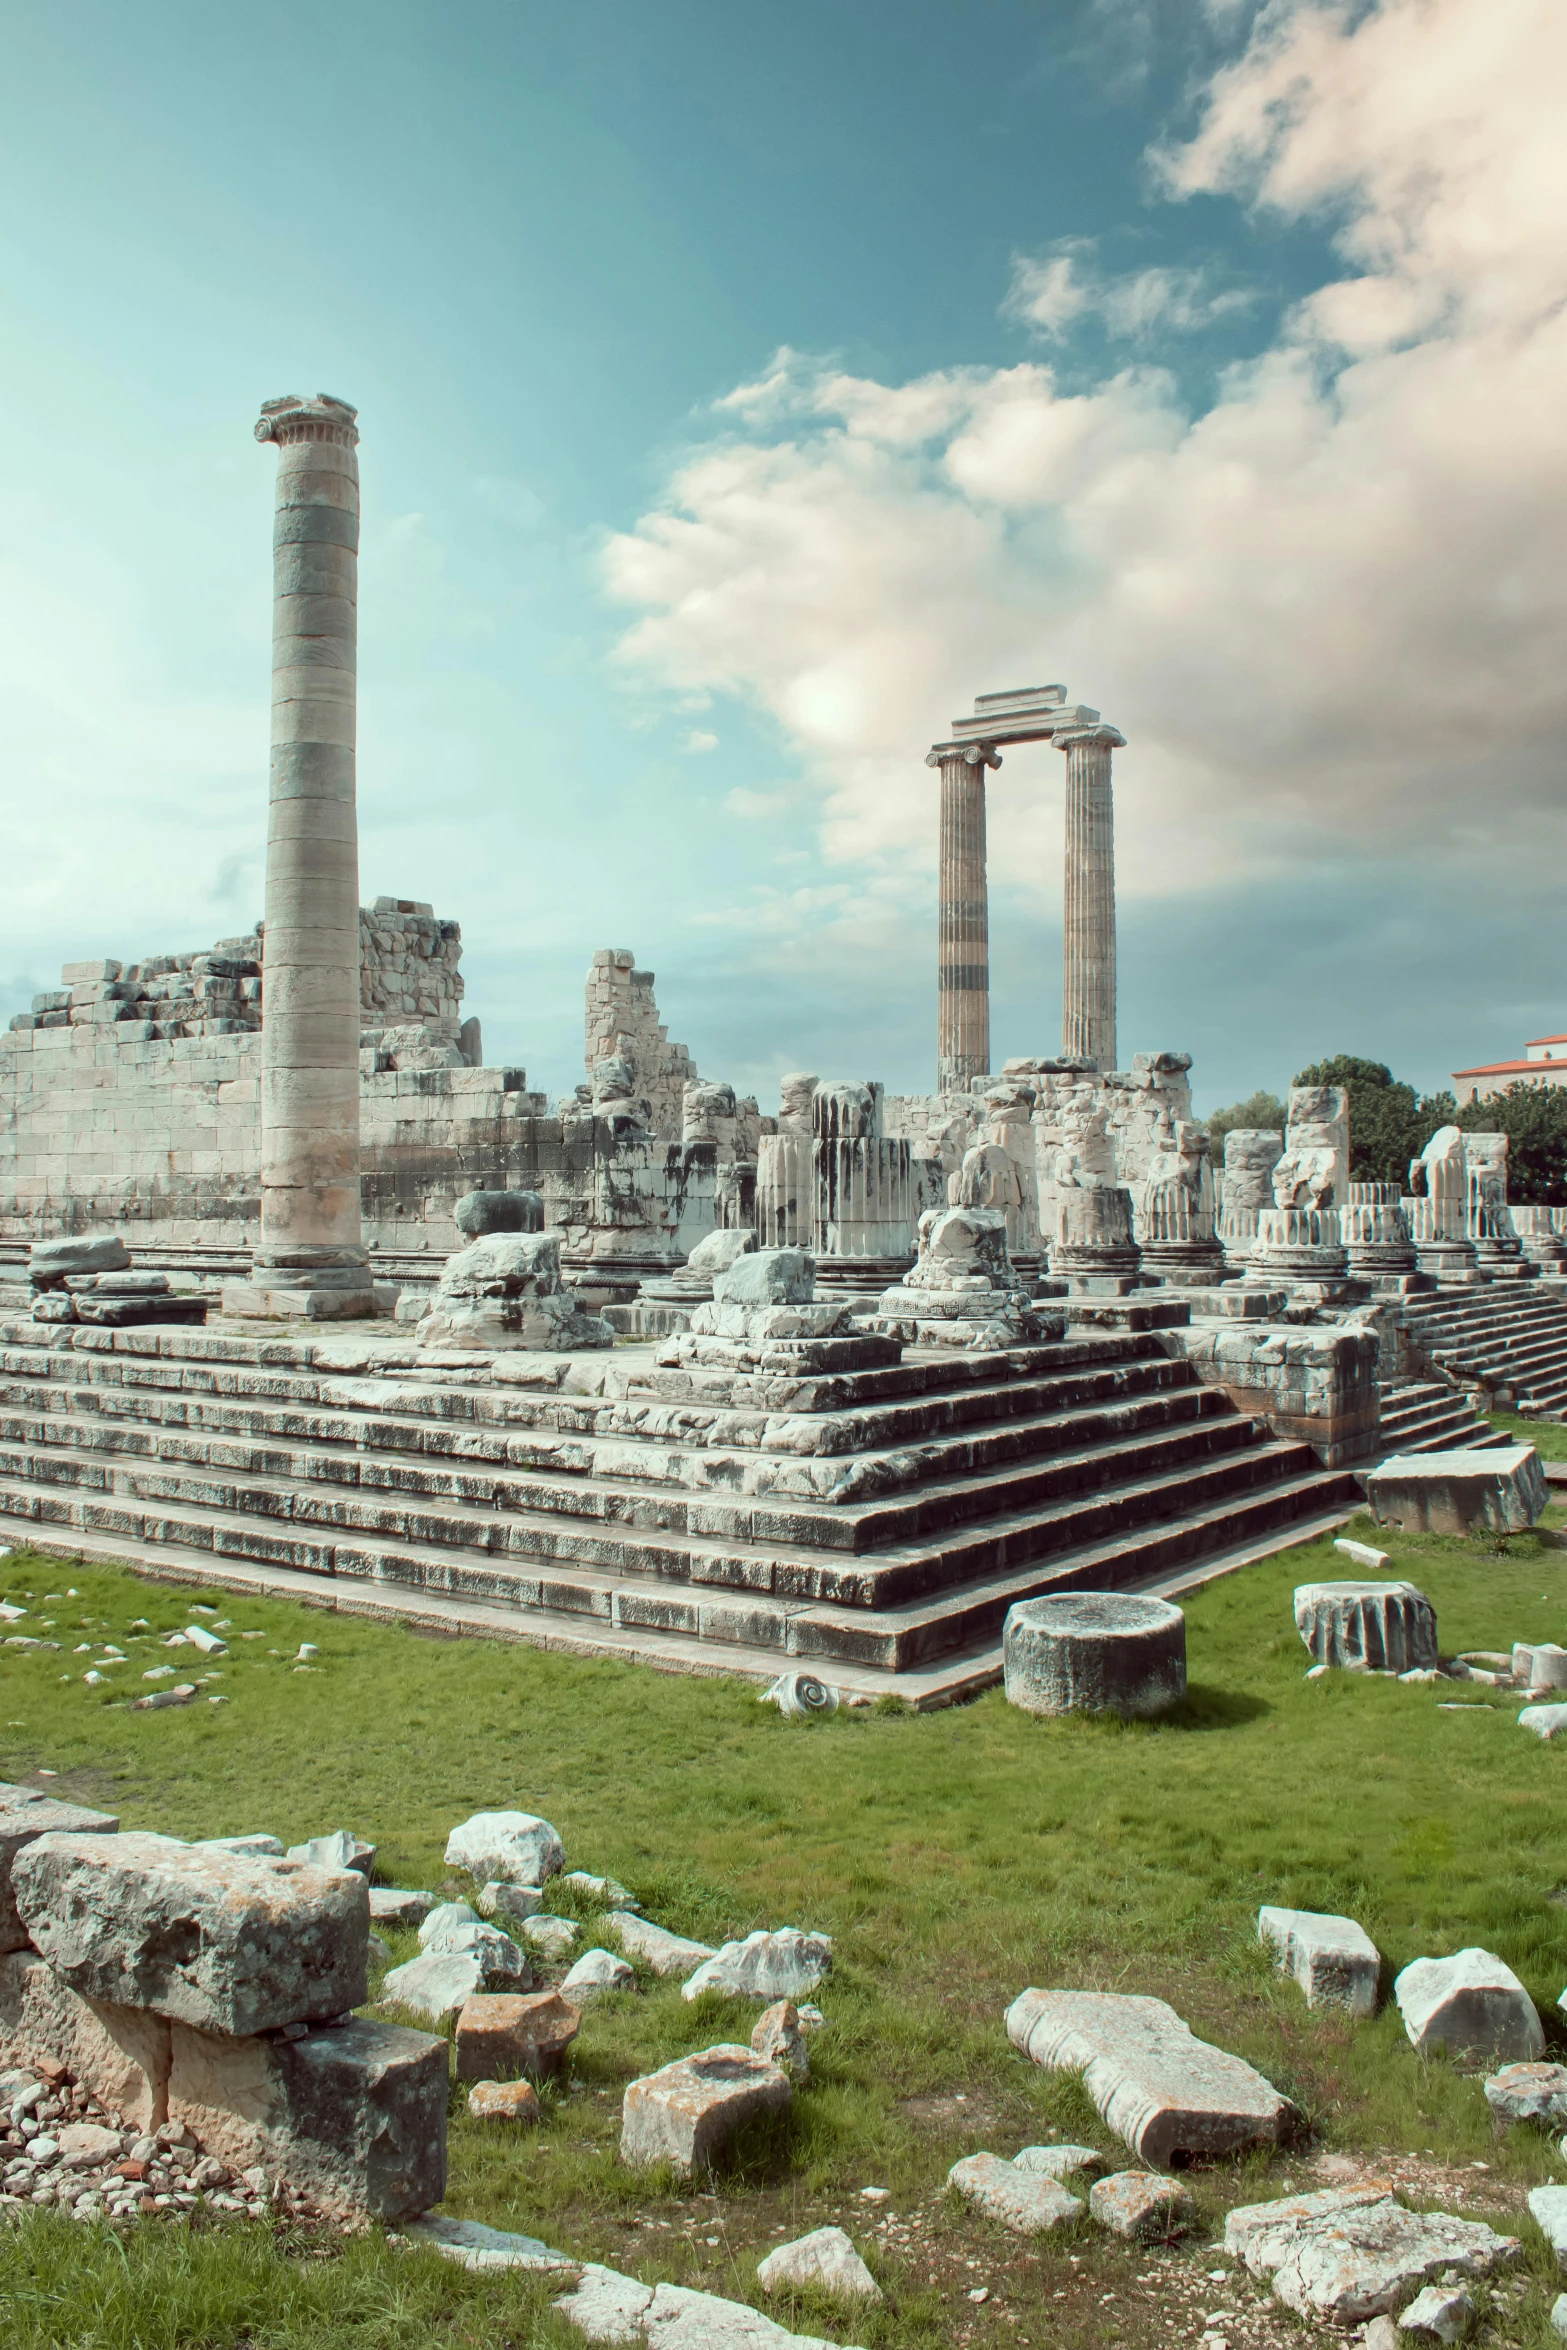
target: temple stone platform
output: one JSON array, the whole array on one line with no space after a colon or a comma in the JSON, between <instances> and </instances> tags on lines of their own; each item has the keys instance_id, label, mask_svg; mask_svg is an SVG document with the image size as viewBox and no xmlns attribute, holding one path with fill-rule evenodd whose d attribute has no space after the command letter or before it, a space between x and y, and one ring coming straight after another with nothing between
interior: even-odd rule
<instances>
[{"instance_id":1,"label":"temple stone platform","mask_svg":"<svg viewBox=\"0 0 1567 2350\"><path fill-rule=\"evenodd\" d=\"M1172 1591L1339 1522L1358 1504L1354 1480L1243 1413L1148 1333L1080 1334L999 1354L922 1353L874 1336L729 1348L707 1341L682 1366L659 1365L653 1345L585 1356L432 1356L388 1331L271 1337L223 1327L108 1330L0 1321L0 1528L63 1555L120 1559L168 1578L281 1591L318 1603L679 1669L774 1678L783 1659L807 1660L846 1693L939 1704L1001 1678L1001 1624L1013 1601L1076 1588Z\"/></svg>"}]
</instances>

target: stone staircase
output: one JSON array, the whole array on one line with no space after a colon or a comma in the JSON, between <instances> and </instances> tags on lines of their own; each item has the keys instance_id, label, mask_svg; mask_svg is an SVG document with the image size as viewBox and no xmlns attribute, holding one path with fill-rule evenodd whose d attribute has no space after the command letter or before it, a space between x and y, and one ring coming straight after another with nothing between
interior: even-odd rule
<instances>
[{"instance_id":1,"label":"stone staircase","mask_svg":"<svg viewBox=\"0 0 1567 2350\"><path fill-rule=\"evenodd\" d=\"M1442 1381L1408 1381L1383 1383L1380 1392L1379 1458L1401 1453L1458 1449L1480 1449L1509 1443L1513 1439L1492 1429L1489 1423L1477 1418L1464 1396Z\"/></svg>"},{"instance_id":2,"label":"stone staircase","mask_svg":"<svg viewBox=\"0 0 1567 2350\"><path fill-rule=\"evenodd\" d=\"M1401 1302L1401 1319L1414 1349L1438 1375L1465 1389L1481 1385L1501 1402L1510 1395L1516 1406L1535 1408L1543 1417L1560 1418L1567 1409L1567 1304L1551 1285L1533 1282L1496 1284L1409 1298Z\"/></svg>"},{"instance_id":3,"label":"stone staircase","mask_svg":"<svg viewBox=\"0 0 1567 2350\"><path fill-rule=\"evenodd\" d=\"M771 1678L792 1660L851 1692L936 1704L998 1678L1000 1625L1014 1600L1069 1587L1181 1588L1341 1521L1358 1503L1354 1479L1245 1415L1148 1333L1082 1334L993 1356L906 1350L883 1336L771 1344L758 1354L712 1342L680 1368L658 1365L652 1345L575 1360L508 1355L422 1359L391 1335L262 1338L214 1328L112 1331L0 1321L0 1527L60 1552L123 1560L178 1579L286 1591L319 1603L684 1669Z\"/></svg>"}]
</instances>

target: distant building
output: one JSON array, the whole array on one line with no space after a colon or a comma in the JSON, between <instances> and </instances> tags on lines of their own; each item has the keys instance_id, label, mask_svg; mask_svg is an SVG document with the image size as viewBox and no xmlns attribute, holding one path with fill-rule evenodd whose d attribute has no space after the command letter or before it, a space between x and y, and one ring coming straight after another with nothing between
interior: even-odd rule
<instances>
[{"instance_id":1,"label":"distant building","mask_svg":"<svg viewBox=\"0 0 1567 2350\"><path fill-rule=\"evenodd\" d=\"M1567 1035L1555 1035L1526 1042L1523 1057L1452 1073L1458 1106L1506 1092L1513 1084L1528 1083L1552 1086L1567 1084Z\"/></svg>"}]
</instances>

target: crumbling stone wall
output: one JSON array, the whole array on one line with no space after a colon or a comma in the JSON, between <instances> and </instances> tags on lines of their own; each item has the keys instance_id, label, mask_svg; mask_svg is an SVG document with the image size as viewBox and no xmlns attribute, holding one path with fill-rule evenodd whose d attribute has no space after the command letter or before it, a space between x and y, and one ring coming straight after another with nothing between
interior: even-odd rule
<instances>
[{"instance_id":1,"label":"crumbling stone wall","mask_svg":"<svg viewBox=\"0 0 1567 2350\"><path fill-rule=\"evenodd\" d=\"M606 949L595 952L586 987L585 1060L589 1074L603 1061L618 1059L627 1063L633 1076L635 1097L649 1104L653 1132L681 1131L684 1088L697 1079L697 1069L686 1046L669 1041L667 1028L660 1022L651 971L637 969L631 950Z\"/></svg>"}]
</instances>

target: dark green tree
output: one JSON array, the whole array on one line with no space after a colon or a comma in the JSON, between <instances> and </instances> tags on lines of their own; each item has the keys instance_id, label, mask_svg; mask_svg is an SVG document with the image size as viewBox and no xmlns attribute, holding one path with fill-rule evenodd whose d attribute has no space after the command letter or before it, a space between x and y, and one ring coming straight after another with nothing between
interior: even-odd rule
<instances>
[{"instance_id":1,"label":"dark green tree","mask_svg":"<svg viewBox=\"0 0 1567 2350\"><path fill-rule=\"evenodd\" d=\"M1283 1131L1286 1123L1286 1107L1276 1096L1260 1088L1244 1101L1217 1111L1204 1121L1211 1140L1213 1158L1216 1164L1223 1164L1225 1138L1231 1130L1244 1128Z\"/></svg>"},{"instance_id":2,"label":"dark green tree","mask_svg":"<svg viewBox=\"0 0 1567 2350\"><path fill-rule=\"evenodd\" d=\"M1452 1095L1419 1096L1413 1087L1395 1079L1388 1065L1341 1053L1303 1069L1293 1083L1343 1087L1349 1096L1351 1179L1358 1181L1395 1181L1406 1185L1408 1168L1440 1125L1455 1121L1455 1105Z\"/></svg>"},{"instance_id":3,"label":"dark green tree","mask_svg":"<svg viewBox=\"0 0 1567 2350\"><path fill-rule=\"evenodd\" d=\"M1468 1130L1505 1131L1509 1136L1508 1197L1513 1203L1567 1207L1567 1087L1515 1081L1503 1094L1471 1102L1452 1115L1452 1122Z\"/></svg>"}]
</instances>

